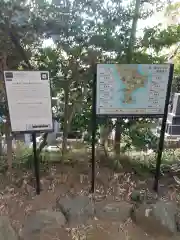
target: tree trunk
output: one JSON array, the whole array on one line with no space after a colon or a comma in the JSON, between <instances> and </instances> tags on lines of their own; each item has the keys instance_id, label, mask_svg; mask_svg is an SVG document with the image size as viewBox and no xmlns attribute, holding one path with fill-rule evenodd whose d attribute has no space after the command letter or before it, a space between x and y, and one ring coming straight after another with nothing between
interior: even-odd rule
<instances>
[{"instance_id":1,"label":"tree trunk","mask_svg":"<svg viewBox=\"0 0 180 240\"><path fill-rule=\"evenodd\" d=\"M100 128L100 146L104 152L105 156L108 157L108 139L109 131L108 126L104 125L101 125Z\"/></svg>"},{"instance_id":2,"label":"tree trunk","mask_svg":"<svg viewBox=\"0 0 180 240\"><path fill-rule=\"evenodd\" d=\"M137 23L139 18L140 8L140 0L136 0L135 5L134 15L132 25L131 33L129 41L127 54L126 58L127 60L127 64L131 63L132 62L134 46L136 37ZM116 123L115 140L115 144L114 149L116 154L119 155L120 155L120 148L121 134L121 120L119 119L117 119Z\"/></svg>"},{"instance_id":3,"label":"tree trunk","mask_svg":"<svg viewBox=\"0 0 180 240\"><path fill-rule=\"evenodd\" d=\"M68 110L69 94L69 88L68 86L65 90L64 88L65 93L65 97L64 102L65 106L64 111L64 119L63 134L62 150L62 157L64 156L67 151L67 147L68 131L69 126L68 121Z\"/></svg>"},{"instance_id":4,"label":"tree trunk","mask_svg":"<svg viewBox=\"0 0 180 240\"><path fill-rule=\"evenodd\" d=\"M85 93L81 93L83 94L79 97L78 96L75 102L72 103L71 107L69 107L69 99L70 89L69 87L71 82L68 82L66 86L64 88L65 93L65 97L64 102L65 100L64 118L63 138L62 149L62 155L64 155L67 151L67 145L68 134L70 131L72 120L74 116L75 112L76 114L77 108L76 102L78 99L78 102L82 102L85 95Z\"/></svg>"},{"instance_id":5,"label":"tree trunk","mask_svg":"<svg viewBox=\"0 0 180 240\"><path fill-rule=\"evenodd\" d=\"M10 126L7 121L6 126L6 130L5 135L7 147L7 158L8 170L11 171L12 167L12 163L13 159L12 154L13 150L12 145L12 138L11 133Z\"/></svg>"},{"instance_id":6,"label":"tree trunk","mask_svg":"<svg viewBox=\"0 0 180 240\"><path fill-rule=\"evenodd\" d=\"M9 112L7 108L6 114L7 112L6 116L5 131L6 142L7 146L7 159L8 169L11 170L12 168L12 145L11 128L10 123ZM7 65L6 61L7 57L4 53L2 54L0 54L0 78L3 79L4 79L3 72L5 70L7 70ZM5 99L6 99L5 87L3 83L3 88L2 90L3 92L1 101ZM6 106L8 109L7 103L6 102Z\"/></svg>"},{"instance_id":7,"label":"tree trunk","mask_svg":"<svg viewBox=\"0 0 180 240\"><path fill-rule=\"evenodd\" d=\"M134 46L136 38L137 25L139 17L140 11L140 5L141 1L140 0L136 0L135 3L135 7L133 20L132 24L131 33L128 46L127 59L127 64L130 64L132 62L133 54Z\"/></svg>"},{"instance_id":8,"label":"tree trunk","mask_svg":"<svg viewBox=\"0 0 180 240\"><path fill-rule=\"evenodd\" d=\"M3 154L3 150L2 141L2 134L0 132L0 156L4 155Z\"/></svg>"},{"instance_id":9,"label":"tree trunk","mask_svg":"<svg viewBox=\"0 0 180 240\"><path fill-rule=\"evenodd\" d=\"M135 5L134 15L132 24L131 33L129 41L127 54L126 58L127 64L131 63L132 62L134 46L136 37L137 23L139 18L140 8L141 1L140 0L136 0ZM119 155L120 155L120 148L121 134L121 120L119 119L117 119L116 123L115 140L114 149L116 154Z\"/></svg>"},{"instance_id":10,"label":"tree trunk","mask_svg":"<svg viewBox=\"0 0 180 240\"><path fill-rule=\"evenodd\" d=\"M116 124L115 133L114 146L114 150L116 155L119 156L120 154L120 149L121 135L121 120L118 118L117 117Z\"/></svg>"},{"instance_id":11,"label":"tree trunk","mask_svg":"<svg viewBox=\"0 0 180 240\"><path fill-rule=\"evenodd\" d=\"M104 125L101 125L100 128L100 145L103 145L104 141Z\"/></svg>"}]
</instances>

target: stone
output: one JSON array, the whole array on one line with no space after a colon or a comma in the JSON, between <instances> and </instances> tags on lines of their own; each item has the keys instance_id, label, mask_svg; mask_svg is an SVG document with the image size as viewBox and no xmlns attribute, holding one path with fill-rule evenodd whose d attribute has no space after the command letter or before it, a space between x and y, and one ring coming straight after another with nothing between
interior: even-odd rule
<instances>
[{"instance_id":1,"label":"stone","mask_svg":"<svg viewBox=\"0 0 180 240\"><path fill-rule=\"evenodd\" d=\"M49 133L47 138L47 142L48 146L53 145L55 145L56 147L57 143L56 138L56 134L54 131L53 133Z\"/></svg>"},{"instance_id":2,"label":"stone","mask_svg":"<svg viewBox=\"0 0 180 240\"><path fill-rule=\"evenodd\" d=\"M177 230L179 233L180 231L180 210L178 208L178 210L175 217L176 218Z\"/></svg>"},{"instance_id":3,"label":"stone","mask_svg":"<svg viewBox=\"0 0 180 240\"><path fill-rule=\"evenodd\" d=\"M70 235L68 231L63 228L62 228L55 227L50 229L48 228L44 229L40 234L36 235L36 237L34 237L35 235L33 236L32 240L73 240Z\"/></svg>"},{"instance_id":4,"label":"stone","mask_svg":"<svg viewBox=\"0 0 180 240\"><path fill-rule=\"evenodd\" d=\"M167 121L166 130L166 134L176 136L180 135L180 93L174 93L172 106L171 107L170 111L168 112Z\"/></svg>"},{"instance_id":5,"label":"stone","mask_svg":"<svg viewBox=\"0 0 180 240\"><path fill-rule=\"evenodd\" d=\"M78 229L78 234L76 231L76 236L75 234L74 239L98 240L152 240L152 238L146 235L143 230L139 228L136 225L135 228L131 222L130 222L126 224L120 223L122 222L117 222L96 220L92 220L89 225L88 227L83 227ZM164 239L162 240L166 240L168 239Z\"/></svg>"},{"instance_id":6,"label":"stone","mask_svg":"<svg viewBox=\"0 0 180 240\"><path fill-rule=\"evenodd\" d=\"M157 193L153 192L148 191L150 190L136 190L132 191L132 192L130 196L131 197L131 201L133 201L137 203L142 203L144 202L149 203L153 203L157 202L158 197Z\"/></svg>"},{"instance_id":7,"label":"stone","mask_svg":"<svg viewBox=\"0 0 180 240\"><path fill-rule=\"evenodd\" d=\"M173 97L172 112L172 113L176 115L180 115L180 93L175 93Z\"/></svg>"},{"instance_id":8,"label":"stone","mask_svg":"<svg viewBox=\"0 0 180 240\"><path fill-rule=\"evenodd\" d=\"M46 228L50 228L55 226L62 227L66 224L66 220L64 216L61 212L57 212L50 210L39 210L29 215L26 220L22 231L22 236L26 239L31 239L32 235L35 234L39 233Z\"/></svg>"},{"instance_id":9,"label":"stone","mask_svg":"<svg viewBox=\"0 0 180 240\"><path fill-rule=\"evenodd\" d=\"M132 214L132 218L136 223L138 225L146 232L152 235L164 236L168 236L173 235L177 233L177 225L176 221L177 207L175 203L160 200L153 204L151 204L143 203L133 210Z\"/></svg>"},{"instance_id":10,"label":"stone","mask_svg":"<svg viewBox=\"0 0 180 240\"><path fill-rule=\"evenodd\" d=\"M0 219L0 240L17 240L19 239L17 234L13 228L8 217L5 216L1 216Z\"/></svg>"},{"instance_id":11,"label":"stone","mask_svg":"<svg viewBox=\"0 0 180 240\"><path fill-rule=\"evenodd\" d=\"M88 219L92 218L94 215L94 207L92 201L86 196L77 196L73 198L66 197L62 198L60 198L56 203L56 209L60 210L65 216L69 224L74 226L75 225L84 224L86 223Z\"/></svg>"},{"instance_id":12,"label":"stone","mask_svg":"<svg viewBox=\"0 0 180 240\"><path fill-rule=\"evenodd\" d=\"M122 222L126 221L130 216L130 212L132 208L132 206L130 203L124 202L116 202L108 203L105 201L106 202L101 202L96 204L95 207L95 214L98 219L103 220L108 220Z\"/></svg>"}]
</instances>

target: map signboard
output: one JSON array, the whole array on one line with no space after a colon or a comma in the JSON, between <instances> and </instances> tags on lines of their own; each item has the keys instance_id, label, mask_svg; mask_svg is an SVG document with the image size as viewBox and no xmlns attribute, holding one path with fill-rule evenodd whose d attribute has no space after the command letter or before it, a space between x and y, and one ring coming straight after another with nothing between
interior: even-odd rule
<instances>
[{"instance_id":1,"label":"map signboard","mask_svg":"<svg viewBox=\"0 0 180 240\"><path fill-rule=\"evenodd\" d=\"M12 132L38 132L51 131L53 128L52 114L51 101L50 87L49 76L49 72L45 71L12 71L4 71L4 77L7 96L8 105L10 117Z\"/></svg>"},{"instance_id":2,"label":"map signboard","mask_svg":"<svg viewBox=\"0 0 180 240\"><path fill-rule=\"evenodd\" d=\"M141 115L163 116L167 90L168 81L169 81L170 64L103 64L97 64L96 94L96 114L99 115L117 116L120 115L128 116Z\"/></svg>"}]
</instances>

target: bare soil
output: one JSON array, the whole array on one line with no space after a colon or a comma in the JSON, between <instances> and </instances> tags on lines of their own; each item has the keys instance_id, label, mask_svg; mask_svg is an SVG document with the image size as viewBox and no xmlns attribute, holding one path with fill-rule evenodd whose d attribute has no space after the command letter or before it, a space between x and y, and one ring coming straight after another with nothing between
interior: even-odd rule
<instances>
[{"instance_id":1,"label":"bare soil","mask_svg":"<svg viewBox=\"0 0 180 240\"><path fill-rule=\"evenodd\" d=\"M35 183L33 171L27 171L13 170L11 174L1 175L0 178L0 215L8 215L11 220L14 227L20 235L26 217L30 212L42 209L50 209L54 208L57 198L68 195L73 196L81 194L89 195L89 193L91 182L91 169L86 165L67 166L65 165L57 164L55 165L47 166L45 170L41 172L41 185L42 189L41 193L38 197L35 192ZM50 240L56 239L69 240L73 239L78 240L88 239L89 240L119 240L153 240L153 238L145 233L142 230L132 223L130 219L125 223L115 223L94 219L86 226L82 226L77 229L61 229L57 228L45 230L37 239ZM97 168L96 175L96 190L94 195L95 201L100 201L106 199L109 201L130 201L130 194L135 189L152 189L153 183L153 177L141 178L130 172L125 172L115 173L111 170L105 167ZM164 177L160 182L160 194L162 198L166 198L175 201L179 201L180 192L177 186L175 186L173 181ZM159 238L157 240L166 240L163 236L163 239Z\"/></svg>"}]
</instances>

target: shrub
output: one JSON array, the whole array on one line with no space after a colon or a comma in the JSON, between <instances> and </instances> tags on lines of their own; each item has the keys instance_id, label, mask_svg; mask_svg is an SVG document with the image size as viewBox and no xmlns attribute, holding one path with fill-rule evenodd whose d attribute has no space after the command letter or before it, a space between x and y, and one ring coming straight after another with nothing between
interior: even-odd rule
<instances>
[{"instance_id":1,"label":"shrub","mask_svg":"<svg viewBox=\"0 0 180 240\"><path fill-rule=\"evenodd\" d=\"M125 156L123 152L119 158L115 157L115 156L108 161L112 162L108 165L112 168L117 171L120 169L120 165L121 165L126 168L132 169L137 173L141 175L143 175L146 173L154 173L156 168L156 166L157 154L153 152L149 154L138 152L133 151L133 155L132 152L129 152L128 156ZM165 172L170 170L172 165L178 163L179 163L180 155L180 150L178 149L176 150L164 150L162 156L161 169L161 173Z\"/></svg>"},{"instance_id":2,"label":"shrub","mask_svg":"<svg viewBox=\"0 0 180 240\"><path fill-rule=\"evenodd\" d=\"M14 156L13 163L13 167L17 168L18 166L18 168L22 167L31 168L33 164L33 155L32 148L29 147L24 143L20 141L17 141L16 148L14 150Z\"/></svg>"}]
</instances>

